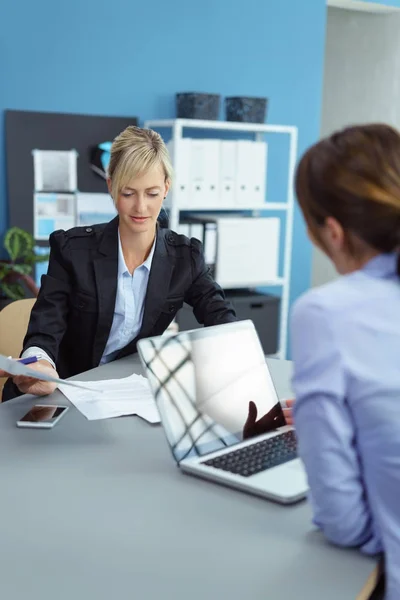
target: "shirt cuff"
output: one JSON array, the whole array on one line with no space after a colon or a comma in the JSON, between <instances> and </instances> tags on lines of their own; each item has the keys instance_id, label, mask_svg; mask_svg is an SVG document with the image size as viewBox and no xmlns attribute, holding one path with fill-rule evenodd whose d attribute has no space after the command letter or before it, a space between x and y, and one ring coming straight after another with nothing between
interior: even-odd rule
<instances>
[{"instance_id":1,"label":"shirt cuff","mask_svg":"<svg viewBox=\"0 0 400 600\"><path fill-rule=\"evenodd\" d=\"M35 356L40 360L47 360L56 371L56 367L54 362L44 350L38 347L33 346L28 348L22 353L21 358L26 358L30 357Z\"/></svg>"}]
</instances>

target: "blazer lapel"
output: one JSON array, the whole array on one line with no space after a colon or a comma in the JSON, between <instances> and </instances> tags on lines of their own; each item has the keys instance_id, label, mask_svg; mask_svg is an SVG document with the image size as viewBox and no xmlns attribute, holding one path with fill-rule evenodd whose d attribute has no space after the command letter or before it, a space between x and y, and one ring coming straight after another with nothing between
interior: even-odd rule
<instances>
[{"instance_id":1,"label":"blazer lapel","mask_svg":"<svg viewBox=\"0 0 400 600\"><path fill-rule=\"evenodd\" d=\"M158 228L157 233L157 241L149 277L144 309L143 321L140 333L140 337L145 337L151 335L151 331L165 303L169 291L170 283L174 265L168 254L164 234L164 230Z\"/></svg>"},{"instance_id":2,"label":"blazer lapel","mask_svg":"<svg viewBox=\"0 0 400 600\"><path fill-rule=\"evenodd\" d=\"M118 270L118 228L119 220L117 216L109 224L104 231L98 250L98 255L94 261L94 269L98 300L99 314L93 349L93 363L96 367L101 360L110 332L113 320L117 290Z\"/></svg>"}]
</instances>

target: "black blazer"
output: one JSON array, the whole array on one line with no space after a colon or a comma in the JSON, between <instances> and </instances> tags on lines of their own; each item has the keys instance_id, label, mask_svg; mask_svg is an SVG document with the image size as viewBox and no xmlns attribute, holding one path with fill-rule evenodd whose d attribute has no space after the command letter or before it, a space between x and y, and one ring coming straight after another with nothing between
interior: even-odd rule
<instances>
[{"instance_id":1,"label":"black blazer","mask_svg":"<svg viewBox=\"0 0 400 600\"><path fill-rule=\"evenodd\" d=\"M60 377L66 378L98 366L108 339L113 319L117 288L118 264L118 216L109 223L57 231L50 235L50 257L47 275L43 275L39 295L33 308L23 348L37 346L45 350L55 363ZM207 326L235 321L235 312L225 298L222 290L215 282L205 264L201 242L158 227L155 250L150 271L141 330L136 338L118 353L118 358L134 353L138 339L163 334L185 301L192 306L198 322ZM6 383L3 392L3 401L20 394L10 379Z\"/></svg>"}]
</instances>

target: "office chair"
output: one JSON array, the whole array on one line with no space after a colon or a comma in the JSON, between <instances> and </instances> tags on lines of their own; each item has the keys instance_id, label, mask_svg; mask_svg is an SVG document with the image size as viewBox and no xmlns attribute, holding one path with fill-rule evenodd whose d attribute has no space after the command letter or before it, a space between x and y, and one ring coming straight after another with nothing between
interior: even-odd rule
<instances>
[{"instance_id":1,"label":"office chair","mask_svg":"<svg viewBox=\"0 0 400 600\"><path fill-rule=\"evenodd\" d=\"M15 301L9 304L0 311L0 354L7 356L18 357L22 350L23 340L26 333L31 312L36 299L24 299ZM6 380L5 378L0 378L0 402L3 387Z\"/></svg>"}]
</instances>

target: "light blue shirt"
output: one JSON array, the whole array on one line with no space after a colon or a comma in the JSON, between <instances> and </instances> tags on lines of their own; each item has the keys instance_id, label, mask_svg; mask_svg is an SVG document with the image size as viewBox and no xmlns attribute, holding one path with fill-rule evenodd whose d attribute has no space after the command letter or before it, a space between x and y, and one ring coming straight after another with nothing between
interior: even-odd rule
<instances>
[{"instance_id":1,"label":"light blue shirt","mask_svg":"<svg viewBox=\"0 0 400 600\"><path fill-rule=\"evenodd\" d=\"M147 259L144 263L135 269L132 276L127 268L123 254L120 237L118 232L118 276L116 300L113 320L109 336L100 364L104 364L113 360L121 349L133 340L138 334L142 325L145 299L147 290L149 275L155 248L155 241Z\"/></svg>"},{"instance_id":2,"label":"light blue shirt","mask_svg":"<svg viewBox=\"0 0 400 600\"><path fill-rule=\"evenodd\" d=\"M294 368L293 388L296 396L294 415L300 454L307 471L315 522L332 542L345 546L360 546L365 553L385 552L388 581L387 600L400 599L400 282L396 270L397 255L389 254L375 257L364 268L308 293L297 302L292 313L292 336Z\"/></svg>"}]
</instances>

